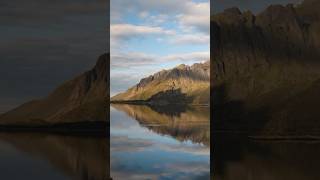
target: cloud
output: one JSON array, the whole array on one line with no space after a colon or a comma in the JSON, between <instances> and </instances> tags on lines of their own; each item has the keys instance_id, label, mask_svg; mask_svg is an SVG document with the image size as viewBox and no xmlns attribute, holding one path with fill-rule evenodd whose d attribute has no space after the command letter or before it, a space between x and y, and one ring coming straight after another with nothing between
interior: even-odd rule
<instances>
[{"instance_id":1,"label":"cloud","mask_svg":"<svg viewBox=\"0 0 320 180\"><path fill-rule=\"evenodd\" d=\"M185 3L186 3L190 0L174 0L176 1L168 0L163 0L159 1L151 0L153 1L147 0L134 0L136 1L128 0L123 0L121 1L111 1L111 21L114 22L119 22L123 16L124 15L123 10L125 6L126 10L126 11L131 12L145 12L143 11L156 12L162 14L172 15L182 11L185 7Z\"/></svg>"},{"instance_id":2,"label":"cloud","mask_svg":"<svg viewBox=\"0 0 320 180\"><path fill-rule=\"evenodd\" d=\"M156 60L156 56L143 53L139 52L113 52L115 53L111 53L111 67L114 68L126 68L135 67L141 66L152 65L156 63L155 58Z\"/></svg>"},{"instance_id":3,"label":"cloud","mask_svg":"<svg viewBox=\"0 0 320 180\"><path fill-rule=\"evenodd\" d=\"M201 3L189 2L185 5L186 7L185 12L177 16L180 24L185 31L187 31L198 30L207 34L209 33L210 27L210 4L209 2Z\"/></svg>"},{"instance_id":4,"label":"cloud","mask_svg":"<svg viewBox=\"0 0 320 180\"><path fill-rule=\"evenodd\" d=\"M172 30L167 30L161 27L151 26L136 25L130 24L111 24L110 31L110 32L112 47L118 47L119 45L123 45L123 41L127 41L131 39L141 37L145 37L151 35L174 35L176 31Z\"/></svg>"},{"instance_id":5,"label":"cloud","mask_svg":"<svg viewBox=\"0 0 320 180\"><path fill-rule=\"evenodd\" d=\"M170 36L171 41L176 45L207 44L209 44L210 16L210 2L195 2L191 0L174 0L176 1L168 0L159 1L139 0L133 1L127 0L111 2L111 37L112 49L120 47L126 47L126 41L135 38L144 37L150 35L161 35ZM137 22L133 23L126 19L127 15L140 20ZM174 23L176 27L168 26L168 23ZM161 38L163 43L166 43L165 38ZM191 37L192 33L197 35L195 37ZM123 7L127 7L124 12Z\"/></svg>"},{"instance_id":6,"label":"cloud","mask_svg":"<svg viewBox=\"0 0 320 180\"><path fill-rule=\"evenodd\" d=\"M175 61L187 63L190 62L202 62L210 59L210 52L205 51L203 52L195 52L187 53L173 54L165 56L160 58L162 62L165 61L170 61L168 62Z\"/></svg>"},{"instance_id":7,"label":"cloud","mask_svg":"<svg viewBox=\"0 0 320 180\"><path fill-rule=\"evenodd\" d=\"M110 78L110 93L111 97L119 93L119 92L123 92L125 91L130 87L134 86L143 76L142 74L138 72L136 73L124 73L123 70L112 70Z\"/></svg>"},{"instance_id":8,"label":"cloud","mask_svg":"<svg viewBox=\"0 0 320 180\"><path fill-rule=\"evenodd\" d=\"M191 31L194 29L196 29L206 33L209 33L210 29L210 18L209 13L206 15L199 16L191 15L185 15L179 16L179 18L180 24L185 31Z\"/></svg>"},{"instance_id":9,"label":"cloud","mask_svg":"<svg viewBox=\"0 0 320 180\"><path fill-rule=\"evenodd\" d=\"M161 27L154 27L138 25L126 24L112 24L111 27L111 32L112 36L117 37L130 37L134 36L143 35L158 34L171 35L175 34L175 31L171 30L166 30Z\"/></svg>"},{"instance_id":10,"label":"cloud","mask_svg":"<svg viewBox=\"0 0 320 180\"><path fill-rule=\"evenodd\" d=\"M190 34L178 35L174 38L171 41L171 43L180 45L191 44L199 44L208 45L210 42L210 35L207 35L199 33L197 34Z\"/></svg>"},{"instance_id":11,"label":"cloud","mask_svg":"<svg viewBox=\"0 0 320 180\"><path fill-rule=\"evenodd\" d=\"M159 65L165 63L179 63L198 62L202 62L210 59L210 52L208 51L204 51L200 52L182 53L181 53L165 55L166 56L158 56L150 54L148 54L140 52L125 52L127 53L119 52L111 53L111 68L138 68L144 66L155 65Z\"/></svg>"},{"instance_id":12,"label":"cloud","mask_svg":"<svg viewBox=\"0 0 320 180\"><path fill-rule=\"evenodd\" d=\"M146 18L150 15L149 14L147 11L143 11L139 13L139 17L142 18Z\"/></svg>"},{"instance_id":13,"label":"cloud","mask_svg":"<svg viewBox=\"0 0 320 180\"><path fill-rule=\"evenodd\" d=\"M147 17L144 18L144 19L146 22L146 24L149 24L158 26L163 24L169 21L172 21L172 17L168 16L170 15L164 14L159 14L155 15L151 15Z\"/></svg>"},{"instance_id":14,"label":"cloud","mask_svg":"<svg viewBox=\"0 0 320 180\"><path fill-rule=\"evenodd\" d=\"M139 16L145 17L152 12L159 15L150 16L152 22L159 21L158 23L162 23L170 17L169 21L173 21L177 20L181 26L189 28L196 29L208 33L210 25L209 26L210 18L210 5L209 0L206 2L194 2L190 0L174 0L176 1L168 0L157 1L143 0L138 0L134 1L130 0L123 1L117 1L111 2L111 22L115 23L117 22L121 22L124 15L123 11L123 7L126 7L127 11L132 12L138 12Z\"/></svg>"}]
</instances>

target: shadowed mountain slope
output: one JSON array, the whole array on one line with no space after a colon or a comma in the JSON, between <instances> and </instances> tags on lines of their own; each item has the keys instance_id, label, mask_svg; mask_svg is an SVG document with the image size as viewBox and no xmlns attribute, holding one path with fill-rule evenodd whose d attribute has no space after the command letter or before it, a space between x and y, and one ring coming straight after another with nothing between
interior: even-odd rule
<instances>
[{"instance_id":1,"label":"shadowed mountain slope","mask_svg":"<svg viewBox=\"0 0 320 180\"><path fill-rule=\"evenodd\" d=\"M191 66L183 65L183 64L169 70L163 70L148 77L143 79L136 85L129 89L125 92L117 95L111 98L111 101L144 101L149 103L160 104L209 104L209 100L210 94L209 90L210 82L209 84L210 76L210 65L208 61L204 63L197 63Z\"/></svg>"},{"instance_id":2,"label":"shadowed mountain slope","mask_svg":"<svg viewBox=\"0 0 320 180\"><path fill-rule=\"evenodd\" d=\"M256 15L248 11L242 12L236 8L228 9L211 17L211 35L212 41L211 50L212 58L211 65L212 75L211 79L212 87L214 126L216 130L240 130L244 132L274 136L293 136L320 135L320 126L319 122L320 114L315 110L320 104L319 98L320 62L320 20L319 15L320 1L307 0L297 6L289 5L285 6L277 5L272 5L262 12Z\"/></svg>"},{"instance_id":3,"label":"shadowed mountain slope","mask_svg":"<svg viewBox=\"0 0 320 180\"><path fill-rule=\"evenodd\" d=\"M107 122L108 111L109 91L109 54L102 54L99 58L94 68L93 69L82 74L71 80L64 83L52 92L51 94L44 98L39 100L35 100L24 104L4 114L0 115L0 125L7 125L36 126L64 123L96 122Z\"/></svg>"}]
</instances>

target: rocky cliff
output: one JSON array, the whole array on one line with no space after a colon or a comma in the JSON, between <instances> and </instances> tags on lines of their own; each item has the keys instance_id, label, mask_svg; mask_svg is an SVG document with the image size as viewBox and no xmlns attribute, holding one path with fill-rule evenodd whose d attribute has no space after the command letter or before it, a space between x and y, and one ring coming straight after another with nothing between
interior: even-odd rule
<instances>
[{"instance_id":1,"label":"rocky cliff","mask_svg":"<svg viewBox=\"0 0 320 180\"><path fill-rule=\"evenodd\" d=\"M99 122L107 122L109 95L109 54L102 54L99 58L94 68L71 80L64 83L52 92L51 94L44 98L39 100L35 100L24 104L4 114L0 115L0 125L12 125L33 126L50 125L62 123Z\"/></svg>"},{"instance_id":2,"label":"rocky cliff","mask_svg":"<svg viewBox=\"0 0 320 180\"><path fill-rule=\"evenodd\" d=\"M211 36L212 40L211 49L212 60L211 64L213 104L214 127L218 130L240 130L256 134L285 135L299 136L304 135L319 135L320 124L317 120L320 115L315 109L320 103L319 85L320 73L320 50L320 20L319 15L320 1L312 0L307 0L297 6L289 5L285 6L273 5L255 16L250 11L242 12L236 8L227 9L221 13L211 16Z\"/></svg>"},{"instance_id":3,"label":"rocky cliff","mask_svg":"<svg viewBox=\"0 0 320 180\"><path fill-rule=\"evenodd\" d=\"M163 70L143 79L136 85L125 92L117 95L111 98L111 101L143 101L156 104L209 104L209 100L210 94L209 90L210 82L210 65L208 61L204 63L197 63L191 66L183 65L183 64L169 70Z\"/></svg>"}]
</instances>

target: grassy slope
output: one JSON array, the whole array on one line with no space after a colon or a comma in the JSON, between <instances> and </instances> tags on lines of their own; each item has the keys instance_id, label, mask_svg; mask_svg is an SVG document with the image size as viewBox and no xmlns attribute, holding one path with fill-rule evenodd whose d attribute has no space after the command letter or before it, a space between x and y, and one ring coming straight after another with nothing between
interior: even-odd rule
<instances>
[{"instance_id":1,"label":"grassy slope","mask_svg":"<svg viewBox=\"0 0 320 180\"><path fill-rule=\"evenodd\" d=\"M136 87L131 88L127 91L111 98L112 101L122 101L145 100L149 100L153 96L160 92L164 92L172 90L172 89L177 90L181 90L181 93L193 100L189 103L196 104L209 104L209 99L210 95L209 86L210 86L209 82L203 81L196 81L184 78L182 79L171 79L164 81L156 81L152 82L145 87L137 89ZM167 96L165 95L160 98L163 100L169 100ZM171 85L174 83L174 86Z\"/></svg>"}]
</instances>

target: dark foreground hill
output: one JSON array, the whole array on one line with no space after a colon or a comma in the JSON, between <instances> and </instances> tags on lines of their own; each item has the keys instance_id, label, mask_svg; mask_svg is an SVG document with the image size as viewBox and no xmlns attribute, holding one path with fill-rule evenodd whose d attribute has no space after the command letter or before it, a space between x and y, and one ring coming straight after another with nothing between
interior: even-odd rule
<instances>
[{"instance_id":1,"label":"dark foreground hill","mask_svg":"<svg viewBox=\"0 0 320 180\"><path fill-rule=\"evenodd\" d=\"M105 125L107 122L107 118L109 113L108 109L109 95L109 54L102 54L99 58L94 68L93 69L82 74L71 80L64 83L56 89L49 95L42 99L32 101L24 104L6 113L0 115L0 121L1 127L13 126L26 127L56 126L60 124L66 124L75 128L82 125L95 127L99 125ZM97 123L97 125L91 125Z\"/></svg>"},{"instance_id":2,"label":"dark foreground hill","mask_svg":"<svg viewBox=\"0 0 320 180\"><path fill-rule=\"evenodd\" d=\"M236 8L228 9L211 17L212 61L211 59L213 103L213 126L215 131L242 132L264 137L283 137L308 138L320 135L320 99L320 11L320 1L314 0L306 0L298 6L289 5L285 6L277 5L272 5L262 12L256 15L248 11L242 12Z\"/></svg>"}]
</instances>

